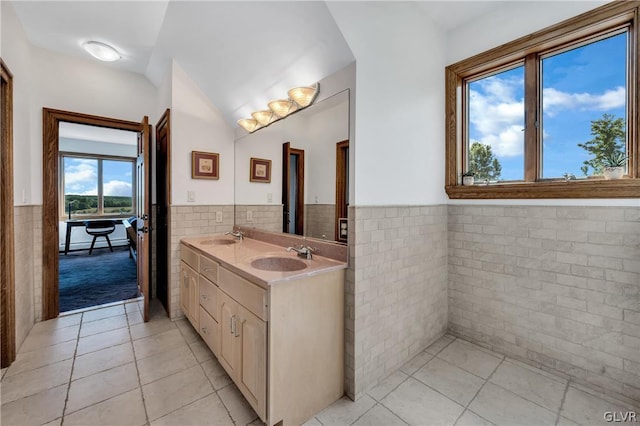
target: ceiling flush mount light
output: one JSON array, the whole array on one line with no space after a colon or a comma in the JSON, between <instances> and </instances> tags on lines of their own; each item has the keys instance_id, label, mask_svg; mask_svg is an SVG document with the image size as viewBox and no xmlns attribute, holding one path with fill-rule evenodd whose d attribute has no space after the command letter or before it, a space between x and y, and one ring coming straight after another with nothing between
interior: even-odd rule
<instances>
[{"instance_id":1,"label":"ceiling flush mount light","mask_svg":"<svg viewBox=\"0 0 640 426\"><path fill-rule=\"evenodd\" d=\"M240 119L239 121L238 119L238 124L242 127L248 132L251 133L257 130L261 127L263 127L254 119Z\"/></svg>"},{"instance_id":2,"label":"ceiling flush mount light","mask_svg":"<svg viewBox=\"0 0 640 426\"><path fill-rule=\"evenodd\" d=\"M238 124L250 134L277 121L293 113L303 109L311 105L315 100L319 92L319 82L311 86L306 86L293 88L288 91L289 98L285 100L275 100L268 103L269 110L256 111L251 114L254 119L244 119L238 120Z\"/></svg>"},{"instance_id":3,"label":"ceiling flush mount light","mask_svg":"<svg viewBox=\"0 0 640 426\"><path fill-rule=\"evenodd\" d=\"M83 48L94 57L102 61L110 62L120 60L121 56L116 49L111 46L104 43L99 42L95 41L88 41L83 44Z\"/></svg>"},{"instance_id":4,"label":"ceiling flush mount light","mask_svg":"<svg viewBox=\"0 0 640 426\"><path fill-rule=\"evenodd\" d=\"M309 106L315 99L318 93L318 83L313 86L301 87L297 87L289 90L288 94L290 99L291 99L302 108Z\"/></svg>"}]
</instances>

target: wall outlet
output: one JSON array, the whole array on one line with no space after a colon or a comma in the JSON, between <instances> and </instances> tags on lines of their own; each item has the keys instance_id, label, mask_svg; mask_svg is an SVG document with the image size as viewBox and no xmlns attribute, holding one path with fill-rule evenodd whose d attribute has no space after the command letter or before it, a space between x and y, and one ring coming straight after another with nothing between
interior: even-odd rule
<instances>
[{"instance_id":1,"label":"wall outlet","mask_svg":"<svg viewBox=\"0 0 640 426\"><path fill-rule=\"evenodd\" d=\"M195 202L196 200L196 198L195 191L187 191L187 202Z\"/></svg>"},{"instance_id":2,"label":"wall outlet","mask_svg":"<svg viewBox=\"0 0 640 426\"><path fill-rule=\"evenodd\" d=\"M246 221L248 222L252 222L253 220L253 212L248 210L246 213Z\"/></svg>"},{"instance_id":3,"label":"wall outlet","mask_svg":"<svg viewBox=\"0 0 640 426\"><path fill-rule=\"evenodd\" d=\"M223 220L223 213L220 211L216 211L216 214L215 219L217 223L221 223Z\"/></svg>"},{"instance_id":4,"label":"wall outlet","mask_svg":"<svg viewBox=\"0 0 640 426\"><path fill-rule=\"evenodd\" d=\"M267 193L267 202L271 203L273 198L273 194L271 193Z\"/></svg>"}]
</instances>

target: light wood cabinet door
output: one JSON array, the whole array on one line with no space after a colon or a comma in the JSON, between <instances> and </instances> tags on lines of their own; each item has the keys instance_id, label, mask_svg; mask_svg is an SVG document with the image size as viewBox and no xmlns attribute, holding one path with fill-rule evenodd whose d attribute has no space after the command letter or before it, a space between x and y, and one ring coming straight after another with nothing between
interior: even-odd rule
<instances>
[{"instance_id":1,"label":"light wood cabinet door","mask_svg":"<svg viewBox=\"0 0 640 426\"><path fill-rule=\"evenodd\" d=\"M194 327L198 330L199 322L199 274L194 270L190 268L189 281L189 312L191 321Z\"/></svg>"},{"instance_id":2,"label":"light wood cabinet door","mask_svg":"<svg viewBox=\"0 0 640 426\"><path fill-rule=\"evenodd\" d=\"M199 306L198 273L182 260L180 275L181 279L180 290L180 306L184 313L196 329L198 328Z\"/></svg>"},{"instance_id":3,"label":"light wood cabinet door","mask_svg":"<svg viewBox=\"0 0 640 426\"><path fill-rule=\"evenodd\" d=\"M231 378L235 380L238 360L239 344L240 340L235 337L236 332L238 305L236 302L223 292L220 292L218 299L219 307L218 312L220 316L220 347L218 359L220 363L227 372Z\"/></svg>"},{"instance_id":4,"label":"light wood cabinet door","mask_svg":"<svg viewBox=\"0 0 640 426\"><path fill-rule=\"evenodd\" d=\"M266 409L266 376L267 342L267 324L243 306L239 306L237 325L238 335L240 342L237 378L236 382L239 388L261 419L265 419Z\"/></svg>"}]
</instances>

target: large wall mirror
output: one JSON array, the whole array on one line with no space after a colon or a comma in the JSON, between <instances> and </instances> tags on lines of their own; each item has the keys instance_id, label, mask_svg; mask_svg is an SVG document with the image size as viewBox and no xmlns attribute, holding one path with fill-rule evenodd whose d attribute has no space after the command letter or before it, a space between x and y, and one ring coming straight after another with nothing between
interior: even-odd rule
<instances>
[{"instance_id":1,"label":"large wall mirror","mask_svg":"<svg viewBox=\"0 0 640 426\"><path fill-rule=\"evenodd\" d=\"M346 226L349 180L349 90L347 89L252 134L245 135L235 141L235 224L275 232L284 232L346 243Z\"/></svg>"}]
</instances>

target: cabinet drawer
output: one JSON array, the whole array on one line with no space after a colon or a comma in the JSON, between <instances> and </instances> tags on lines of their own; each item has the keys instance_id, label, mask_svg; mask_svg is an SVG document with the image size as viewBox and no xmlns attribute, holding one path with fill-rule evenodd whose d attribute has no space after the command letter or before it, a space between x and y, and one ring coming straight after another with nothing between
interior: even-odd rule
<instances>
[{"instance_id":1,"label":"cabinet drawer","mask_svg":"<svg viewBox=\"0 0 640 426\"><path fill-rule=\"evenodd\" d=\"M214 319L218 320L217 305L217 293L218 287L202 275L200 275L199 280L199 303Z\"/></svg>"},{"instance_id":2,"label":"cabinet drawer","mask_svg":"<svg viewBox=\"0 0 640 426\"><path fill-rule=\"evenodd\" d=\"M199 271L199 256L196 252L185 245L181 243L181 260L183 261L193 268L194 270Z\"/></svg>"},{"instance_id":3,"label":"cabinet drawer","mask_svg":"<svg viewBox=\"0 0 640 426\"><path fill-rule=\"evenodd\" d=\"M214 283L218 283L218 263L204 256L200 256L200 267L199 272L203 275L209 280Z\"/></svg>"},{"instance_id":4,"label":"cabinet drawer","mask_svg":"<svg viewBox=\"0 0 640 426\"><path fill-rule=\"evenodd\" d=\"M265 290L222 267L219 270L219 280L218 284L220 289L257 316L264 321L268 321L267 304L267 296Z\"/></svg>"},{"instance_id":5,"label":"cabinet drawer","mask_svg":"<svg viewBox=\"0 0 640 426\"><path fill-rule=\"evenodd\" d=\"M220 341L220 324L200 305L200 314L199 333L207 345L216 356L218 357Z\"/></svg>"}]
</instances>

